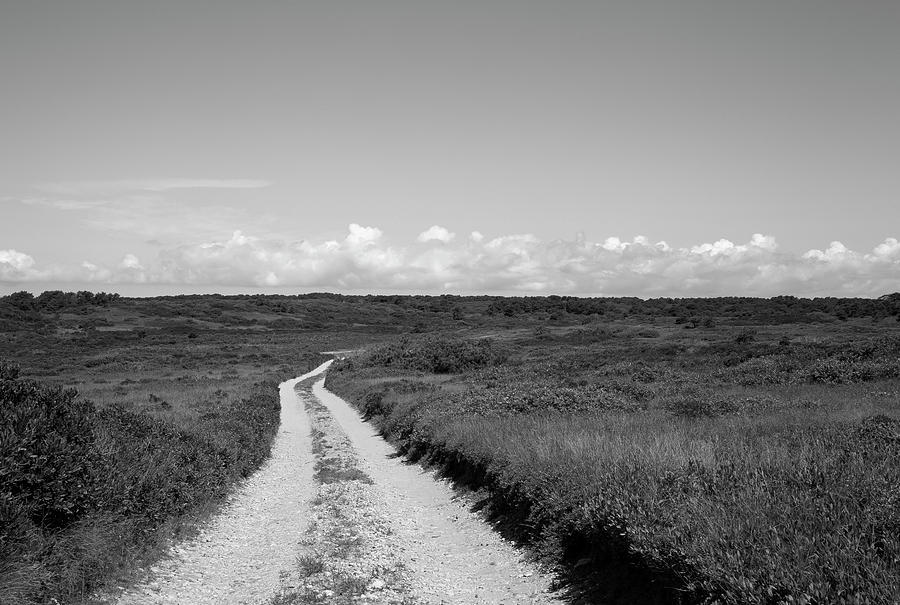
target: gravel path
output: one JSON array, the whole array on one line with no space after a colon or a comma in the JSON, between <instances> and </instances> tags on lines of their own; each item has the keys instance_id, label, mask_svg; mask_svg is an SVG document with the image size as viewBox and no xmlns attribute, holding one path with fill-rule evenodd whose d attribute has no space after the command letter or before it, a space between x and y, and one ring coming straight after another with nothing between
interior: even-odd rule
<instances>
[{"instance_id":1,"label":"gravel path","mask_svg":"<svg viewBox=\"0 0 900 605\"><path fill-rule=\"evenodd\" d=\"M331 605L548 604L561 602L548 592L552 579L521 558L521 554L458 499L449 484L418 466L405 464L396 453L347 403L324 388L324 379L309 385L330 366L327 362L308 374L281 384L281 422L270 460L238 489L218 516L195 538L174 548L171 557L151 567L147 581L123 592L116 602L121 605L204 605L208 604Z\"/></svg>"},{"instance_id":2,"label":"gravel path","mask_svg":"<svg viewBox=\"0 0 900 605\"><path fill-rule=\"evenodd\" d=\"M360 459L359 468L374 481L377 497L374 501L390 524L390 549L408 573L405 578L416 601L432 604L505 604L516 605L562 603L548 592L552 579L522 559L521 554L470 510L466 503L456 498L448 482L437 479L419 466L406 464L396 454L395 449L378 435L372 426L362 421L358 413L339 397L325 389L321 379L311 391L329 411L348 437Z\"/></svg>"},{"instance_id":3,"label":"gravel path","mask_svg":"<svg viewBox=\"0 0 900 605\"><path fill-rule=\"evenodd\" d=\"M396 555L390 523L391 512L381 502L378 491L371 478L360 470L360 461L348 438L329 412L311 392L311 380L297 385L296 389L308 412L312 428L315 478L320 485L310 507L311 519L301 546L296 568L282 579L282 592L273 600L272 605L307 605L311 604L346 605L419 605L410 593L406 569Z\"/></svg>"},{"instance_id":4,"label":"gravel path","mask_svg":"<svg viewBox=\"0 0 900 605\"><path fill-rule=\"evenodd\" d=\"M152 566L148 581L128 590L119 597L118 603L144 605L171 604L186 605L264 603L278 591L281 574L294 566L298 546L306 528L308 501L315 492L309 421L294 390L296 383L325 371L331 362L327 362L306 375L280 384L281 422L269 461L237 490L223 510L196 538L174 548L171 557Z\"/></svg>"}]
</instances>

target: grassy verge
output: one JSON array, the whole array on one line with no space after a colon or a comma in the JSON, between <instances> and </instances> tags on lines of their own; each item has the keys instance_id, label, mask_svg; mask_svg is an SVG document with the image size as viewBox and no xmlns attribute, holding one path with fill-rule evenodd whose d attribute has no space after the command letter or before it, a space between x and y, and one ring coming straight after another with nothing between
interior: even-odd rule
<instances>
[{"instance_id":1,"label":"grassy verge","mask_svg":"<svg viewBox=\"0 0 900 605\"><path fill-rule=\"evenodd\" d=\"M223 500L230 487L257 468L267 455L278 419L276 382L302 373L322 363L317 351L352 348L358 343L399 331L437 313L364 299L346 300L326 295L307 297L200 296L129 299L86 293L49 292L37 298L24 293L0 298L0 359L16 360L22 377L9 380L0 409L0 602L24 603L55 598L62 602L81 602L107 583L125 584L162 553L172 540L188 536ZM53 390L75 387L78 396Z\"/></svg>"},{"instance_id":2,"label":"grassy verge","mask_svg":"<svg viewBox=\"0 0 900 605\"><path fill-rule=\"evenodd\" d=\"M320 603L352 605L370 603L395 603L399 605L414 605L418 602L408 594L406 570L394 555L390 546L391 528L377 505L377 497L371 488L372 480L359 466L359 462L350 442L326 408L320 404L309 391L317 377L298 384L297 389L303 399L311 422L316 481L320 485L311 503L310 521L295 568L282 578L283 589L269 605L302 605Z\"/></svg>"},{"instance_id":3,"label":"grassy verge","mask_svg":"<svg viewBox=\"0 0 900 605\"><path fill-rule=\"evenodd\" d=\"M818 343L819 355L779 350L777 343L735 344L734 333L692 351L679 351L663 338L606 335L583 346L548 347L546 341L523 341L508 362L450 376L407 363L384 362L390 348L333 365L326 386L354 403L410 456L438 465L461 482L483 490L497 524L557 565L570 581L573 595L584 602L855 603L895 603L900 582L900 443L896 343L876 340L849 348ZM790 380L731 370L721 351L748 348L761 367L784 355L793 360Z\"/></svg>"},{"instance_id":4,"label":"grassy verge","mask_svg":"<svg viewBox=\"0 0 900 605\"><path fill-rule=\"evenodd\" d=\"M279 419L277 382L313 368L324 359L315 351L351 346L357 336L292 332L270 327L282 317L257 313L255 300L223 302L208 296L194 306L183 300L116 300L100 305L72 305L50 310L34 308L18 313L1 299L0 359L14 359L21 368L20 377L6 370L0 408L0 603L81 602L106 585L127 583L164 552L172 541L188 537L223 501L233 485L256 470L268 456Z\"/></svg>"},{"instance_id":5,"label":"grassy verge","mask_svg":"<svg viewBox=\"0 0 900 605\"><path fill-rule=\"evenodd\" d=\"M158 552L170 538L179 534L220 501L234 482L252 473L268 455L270 443L277 430L280 410L275 384L259 383L238 400L224 401L218 412L196 419L190 426L182 427L116 406L101 408L77 397L75 391L46 387L34 381L18 378L13 370L4 366L0 389L0 426L4 426L0 459L0 602L17 603L44 602L52 598L65 603L86 598L106 579L126 574L137 562Z\"/></svg>"}]
</instances>

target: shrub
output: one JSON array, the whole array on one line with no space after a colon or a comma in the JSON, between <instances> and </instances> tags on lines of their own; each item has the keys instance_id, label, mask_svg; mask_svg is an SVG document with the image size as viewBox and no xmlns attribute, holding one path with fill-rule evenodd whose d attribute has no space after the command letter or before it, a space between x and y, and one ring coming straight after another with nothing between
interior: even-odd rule
<instances>
[{"instance_id":1,"label":"shrub","mask_svg":"<svg viewBox=\"0 0 900 605\"><path fill-rule=\"evenodd\" d=\"M90 471L98 456L92 445L95 439L94 408L90 403L75 400L76 393L71 390L42 388L37 383L16 379L14 371L4 370L0 374L0 436L0 507L8 513L13 509L34 523L50 528L61 528L95 505L95 483ZM2 519L0 523L0 531L10 523L12 519ZM0 533L0 543L7 537Z\"/></svg>"},{"instance_id":2,"label":"shrub","mask_svg":"<svg viewBox=\"0 0 900 605\"><path fill-rule=\"evenodd\" d=\"M182 519L223 498L232 483L252 473L266 457L278 426L280 405L273 384L259 384L253 394L188 427L180 427L114 406L99 410L89 402L78 399L75 391L45 387L34 381L19 378L15 369L0 363L0 588L0 602L26 603L81 598L130 558L161 541L153 537L178 525Z\"/></svg>"},{"instance_id":3,"label":"shrub","mask_svg":"<svg viewBox=\"0 0 900 605\"><path fill-rule=\"evenodd\" d=\"M397 342L375 348L359 359L357 363L363 367L372 366L395 367L438 374L457 373L468 370L496 365L503 362L508 356L507 352L499 348L489 339L474 340L426 338L419 340L402 339Z\"/></svg>"},{"instance_id":4,"label":"shrub","mask_svg":"<svg viewBox=\"0 0 900 605\"><path fill-rule=\"evenodd\" d=\"M438 465L446 474L481 492L486 511L503 529L564 571L565 583L578 582L582 602L743 603L893 603L900 578L900 467L900 421L884 414L857 421L850 401L846 417L812 417L799 399L794 408L763 391L739 388L727 393L669 368L664 381L642 382L644 366L619 361L602 381L571 387L561 386L544 361L529 365L486 368L451 381L469 387L422 392L379 377L375 367L358 373L338 363L326 378L326 386L356 403L408 456ZM790 356L753 358L751 366L727 369L752 374L753 381L781 381L786 374L802 378L804 366ZM657 389L661 410L608 405L627 385ZM668 385L676 376L686 379L674 389ZM856 359L849 366L871 361Z\"/></svg>"},{"instance_id":5,"label":"shrub","mask_svg":"<svg viewBox=\"0 0 900 605\"><path fill-rule=\"evenodd\" d=\"M757 334L756 330L749 328L744 328L738 333L734 339L734 342L740 344L745 344L753 342L756 338Z\"/></svg>"}]
</instances>

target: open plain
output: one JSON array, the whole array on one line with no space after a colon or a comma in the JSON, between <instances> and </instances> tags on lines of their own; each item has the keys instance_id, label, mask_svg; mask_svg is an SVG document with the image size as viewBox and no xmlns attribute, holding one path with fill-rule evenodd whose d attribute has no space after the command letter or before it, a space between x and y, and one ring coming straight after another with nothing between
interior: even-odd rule
<instances>
[{"instance_id":1,"label":"open plain","mask_svg":"<svg viewBox=\"0 0 900 605\"><path fill-rule=\"evenodd\" d=\"M876 299L612 299L471 297L207 296L140 299L49 293L33 299L19 294L1 299L3 412L0 601L14 603L146 602L395 603L895 603L899 583L900 329L897 294ZM333 357L320 351L337 351L321 385L308 373ZM261 484L284 496L252 500Z\"/></svg>"}]
</instances>

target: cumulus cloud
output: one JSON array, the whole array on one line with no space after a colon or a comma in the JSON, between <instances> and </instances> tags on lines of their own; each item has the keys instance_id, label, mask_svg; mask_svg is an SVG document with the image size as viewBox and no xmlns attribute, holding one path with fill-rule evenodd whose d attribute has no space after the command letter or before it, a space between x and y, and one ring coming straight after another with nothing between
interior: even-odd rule
<instances>
[{"instance_id":1,"label":"cumulus cloud","mask_svg":"<svg viewBox=\"0 0 900 605\"><path fill-rule=\"evenodd\" d=\"M119 267L123 269L128 269L140 270L144 269L139 260L135 255L129 253L125 255L122 261L120 262Z\"/></svg>"},{"instance_id":2,"label":"cumulus cloud","mask_svg":"<svg viewBox=\"0 0 900 605\"><path fill-rule=\"evenodd\" d=\"M455 238L455 234L450 232L446 228L436 225L434 225L418 235L417 240L421 243L426 243L432 241L437 241L445 243L449 243Z\"/></svg>"},{"instance_id":3,"label":"cumulus cloud","mask_svg":"<svg viewBox=\"0 0 900 605\"><path fill-rule=\"evenodd\" d=\"M27 281L35 276L35 260L29 255L13 249L8 249L4 250L0 250L0 281Z\"/></svg>"},{"instance_id":4,"label":"cumulus cloud","mask_svg":"<svg viewBox=\"0 0 900 605\"><path fill-rule=\"evenodd\" d=\"M380 242L383 233L377 228L350 224L345 239L314 243L306 241L291 242L253 237L236 230L228 241L181 246L161 253L161 267L157 280L172 283L276 286L286 285L309 286L325 286L343 288L369 287L382 282L386 284L399 279L396 273L403 265L402 253Z\"/></svg>"},{"instance_id":5,"label":"cumulus cloud","mask_svg":"<svg viewBox=\"0 0 900 605\"><path fill-rule=\"evenodd\" d=\"M638 235L629 240L611 236L593 243L581 235L573 240L544 241L530 234L511 234L489 238L476 231L460 241L444 228L435 225L420 234L415 244L395 246L376 227L351 224L342 238L324 241L290 241L235 232L229 237L163 249L155 261L146 263L129 253L116 265L108 268L86 263L70 271L76 279L125 283L203 284L213 286L285 286L339 290L487 293L548 293L591 295L678 296L736 295L769 296L780 294L876 296L897 290L900 283L900 241L889 237L868 252L855 251L838 242L800 254L783 252L773 237L757 233L741 244L724 239L678 248ZM0 251L0 280L10 282L35 280L37 275L59 274L59 270L39 269L33 258L19 251Z\"/></svg>"},{"instance_id":6,"label":"cumulus cloud","mask_svg":"<svg viewBox=\"0 0 900 605\"><path fill-rule=\"evenodd\" d=\"M114 271L86 260L71 266L48 265L40 266L32 256L12 249L0 250L0 283L50 282L54 281L79 283L96 282L109 282L116 276Z\"/></svg>"}]
</instances>

